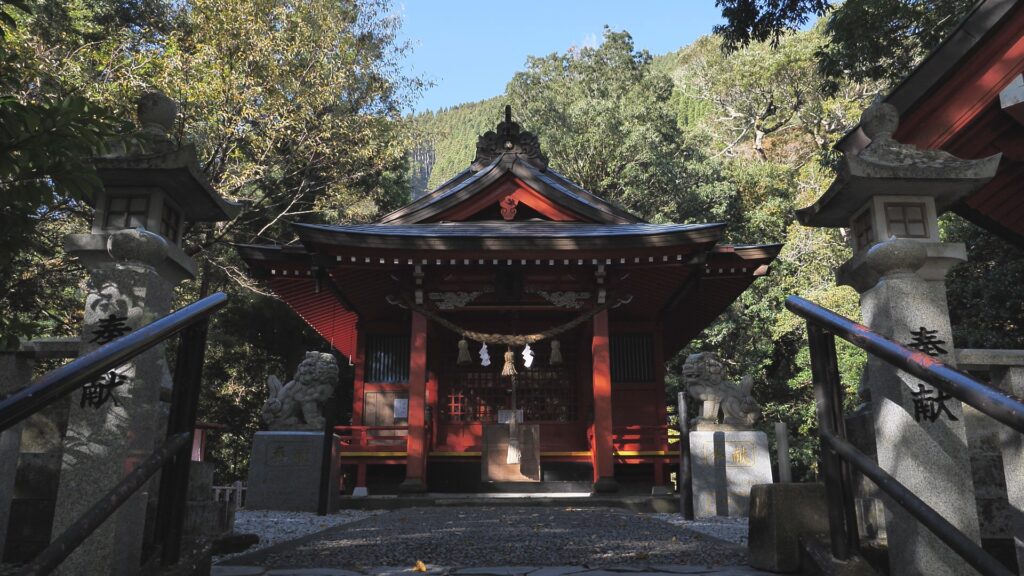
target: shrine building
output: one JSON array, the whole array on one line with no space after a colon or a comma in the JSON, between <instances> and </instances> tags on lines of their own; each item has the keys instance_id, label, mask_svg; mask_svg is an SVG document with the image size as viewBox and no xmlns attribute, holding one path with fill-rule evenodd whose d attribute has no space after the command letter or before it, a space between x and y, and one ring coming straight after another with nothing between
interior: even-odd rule
<instances>
[{"instance_id":1,"label":"shrine building","mask_svg":"<svg viewBox=\"0 0 1024 576\"><path fill-rule=\"evenodd\" d=\"M475 491L492 482L593 481L595 491L613 491L628 478L663 486L678 459L678 444L669 445L664 365L733 302L755 279L766 274L781 246L738 246L719 244L726 224L650 224L575 184L548 166L537 137L513 122L508 107L503 122L479 138L473 164L435 190L370 224L329 225L293 224L301 243L293 245L244 245L237 247L252 272L354 365L352 424L337 427L342 466L353 472L356 495L386 491L397 484L400 491Z\"/></svg>"}]
</instances>

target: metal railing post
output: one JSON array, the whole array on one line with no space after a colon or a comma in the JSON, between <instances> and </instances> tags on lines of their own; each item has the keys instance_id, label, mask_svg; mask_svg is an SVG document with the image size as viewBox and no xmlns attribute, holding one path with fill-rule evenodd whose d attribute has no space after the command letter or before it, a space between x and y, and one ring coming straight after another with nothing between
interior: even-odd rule
<instances>
[{"instance_id":1,"label":"metal railing post","mask_svg":"<svg viewBox=\"0 0 1024 576\"><path fill-rule=\"evenodd\" d=\"M841 389L836 362L834 337L808 321L807 327L809 348L811 357L815 400L819 429L833 435L838 435L837 421L842 423L842 408ZM847 500L853 501L845 493L851 486L844 484L844 467L841 457L825 442L821 443L821 468L824 476L830 529L831 554L838 560L847 560L855 549L848 534L848 517Z\"/></svg>"},{"instance_id":2,"label":"metal railing post","mask_svg":"<svg viewBox=\"0 0 1024 576\"><path fill-rule=\"evenodd\" d=\"M185 432L192 434L195 425L209 321L206 320L183 331L177 354L167 434L172 435ZM164 467L161 479L157 521L157 541L162 546L161 563L166 566L176 564L180 558L189 480L190 454L181 453L177 455L171 463Z\"/></svg>"}]
</instances>

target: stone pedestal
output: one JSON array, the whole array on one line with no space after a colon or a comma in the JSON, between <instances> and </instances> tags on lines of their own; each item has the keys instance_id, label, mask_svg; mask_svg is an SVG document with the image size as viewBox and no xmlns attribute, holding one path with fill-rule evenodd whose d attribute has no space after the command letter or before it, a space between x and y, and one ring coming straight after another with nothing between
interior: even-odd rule
<instances>
[{"instance_id":1,"label":"stone pedestal","mask_svg":"<svg viewBox=\"0 0 1024 576\"><path fill-rule=\"evenodd\" d=\"M319 504L323 433L308 431L265 431L255 433L250 461L245 508L252 509L316 512ZM330 512L336 509L338 497L337 489L340 471L337 446L341 439L335 436L331 456L331 487L328 508Z\"/></svg>"},{"instance_id":2,"label":"stone pedestal","mask_svg":"<svg viewBox=\"0 0 1024 576\"><path fill-rule=\"evenodd\" d=\"M60 482L52 537L58 536L153 451L165 418L160 402L160 391L170 380L164 345L157 345L71 394L67 431L64 442ZM170 311L175 283L158 274L155 265L165 259L168 245L162 237L140 230L123 230L109 236L107 260L97 259L90 267L82 335L82 355L166 315ZM132 574L138 572L145 532L147 503L156 484L155 479L137 492L60 566L58 573L64 575ZM73 242L68 245L69 252L77 255Z\"/></svg>"},{"instance_id":3,"label":"stone pedestal","mask_svg":"<svg viewBox=\"0 0 1024 576\"><path fill-rule=\"evenodd\" d=\"M826 495L823 483L781 483L756 485L752 488L749 527L748 561L751 567L778 572L796 572L800 567L800 535L829 535Z\"/></svg>"},{"instance_id":4,"label":"stone pedestal","mask_svg":"<svg viewBox=\"0 0 1024 576\"><path fill-rule=\"evenodd\" d=\"M691 431L689 435L693 484L693 502L695 518L717 516L742 517L748 516L750 492L753 485L773 483L767 436L763 431Z\"/></svg>"},{"instance_id":5,"label":"stone pedestal","mask_svg":"<svg viewBox=\"0 0 1024 576\"><path fill-rule=\"evenodd\" d=\"M541 481L539 441L539 424L519 424L517 428L519 438L520 462L516 464L508 464L507 459L509 432L509 424L488 424L483 426L484 437L481 461L482 465L481 478L483 482L537 482Z\"/></svg>"},{"instance_id":6,"label":"stone pedestal","mask_svg":"<svg viewBox=\"0 0 1024 576\"><path fill-rule=\"evenodd\" d=\"M188 541L195 541L199 539L211 539L232 531L235 508L235 504L231 498L217 501L213 499L213 485L214 464L210 462L198 462L194 461L190 464L187 508L185 516L184 528Z\"/></svg>"},{"instance_id":7,"label":"stone pedestal","mask_svg":"<svg viewBox=\"0 0 1024 576\"><path fill-rule=\"evenodd\" d=\"M868 357L865 382L870 391L879 465L974 541L980 543L979 529L962 404L876 357ZM953 365L955 361L944 283L919 276L915 271L953 262L935 262L929 258L925 242L893 239L874 246L867 254L867 263L881 277L876 285L862 293L861 304L866 324L875 332ZM969 565L899 506L887 501L891 522L886 529L889 546L890 565L902 573L957 576L975 573Z\"/></svg>"}]
</instances>

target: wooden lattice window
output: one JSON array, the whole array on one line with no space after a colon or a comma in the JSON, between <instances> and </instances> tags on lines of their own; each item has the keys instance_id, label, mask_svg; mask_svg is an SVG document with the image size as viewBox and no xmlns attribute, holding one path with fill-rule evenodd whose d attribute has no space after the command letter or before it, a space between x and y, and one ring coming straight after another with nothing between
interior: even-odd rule
<instances>
[{"instance_id":1,"label":"wooden lattice window","mask_svg":"<svg viewBox=\"0 0 1024 576\"><path fill-rule=\"evenodd\" d=\"M885 213L888 230L890 234L898 237L915 238L929 238L927 223L925 219L926 213L926 207L924 203L911 202L903 203L887 203L885 205Z\"/></svg>"},{"instance_id":2,"label":"wooden lattice window","mask_svg":"<svg viewBox=\"0 0 1024 576\"><path fill-rule=\"evenodd\" d=\"M409 378L410 358L410 336L406 334L368 334L366 338L365 353L366 362L365 371L365 381L373 383L407 383Z\"/></svg>"},{"instance_id":3,"label":"wooden lattice window","mask_svg":"<svg viewBox=\"0 0 1024 576\"><path fill-rule=\"evenodd\" d=\"M109 196L107 204L107 208L104 220L104 228L127 229L146 226L149 203L148 196Z\"/></svg>"},{"instance_id":4,"label":"wooden lattice window","mask_svg":"<svg viewBox=\"0 0 1024 576\"><path fill-rule=\"evenodd\" d=\"M874 240L873 235L872 214L871 210L865 210L852 221L852 233L855 241L855 245L858 250L867 246Z\"/></svg>"},{"instance_id":5,"label":"wooden lattice window","mask_svg":"<svg viewBox=\"0 0 1024 576\"><path fill-rule=\"evenodd\" d=\"M648 383L654 381L654 369L653 338L651 334L619 334L610 336L610 366L612 383Z\"/></svg>"},{"instance_id":6,"label":"wooden lattice window","mask_svg":"<svg viewBox=\"0 0 1024 576\"><path fill-rule=\"evenodd\" d=\"M537 357L532 368L523 367L517 354L516 407L524 411L524 421L541 422L569 422L578 420L576 381L572 376L571 363L574 353L570 339L564 339L561 344L564 363L554 366L547 364L549 351L540 346L534 346ZM502 365L500 360L485 368L477 363L458 366L454 355L446 361L448 369L440 380L441 392L441 418L449 422L496 422L499 410L510 409L512 399L510 378L500 376ZM495 354L492 349L492 355L501 358L502 354ZM455 351L454 341L450 348Z\"/></svg>"},{"instance_id":7,"label":"wooden lattice window","mask_svg":"<svg viewBox=\"0 0 1024 576\"><path fill-rule=\"evenodd\" d=\"M165 202L163 206L161 218L161 235L170 241L175 243L179 240L180 216L178 211Z\"/></svg>"}]
</instances>

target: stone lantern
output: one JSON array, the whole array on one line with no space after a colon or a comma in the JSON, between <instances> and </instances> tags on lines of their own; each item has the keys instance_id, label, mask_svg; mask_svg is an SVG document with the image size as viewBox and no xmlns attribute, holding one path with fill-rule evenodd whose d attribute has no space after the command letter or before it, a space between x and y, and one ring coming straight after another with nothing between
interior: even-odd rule
<instances>
[{"instance_id":1,"label":"stone lantern","mask_svg":"<svg viewBox=\"0 0 1024 576\"><path fill-rule=\"evenodd\" d=\"M120 230L142 228L163 238L167 244L167 258L155 265L161 276L174 283L195 277L195 264L182 250L182 234L187 223L229 220L237 214L239 207L220 196L209 184L199 168L195 147L191 143L178 147L167 137L175 121L177 107L173 100L158 92L149 92L140 97L138 104L138 118L142 128L136 149L120 150L95 162L104 189L86 201L95 209L91 233L68 235L64 249L89 267L108 259L107 243L110 236Z\"/></svg>"},{"instance_id":2,"label":"stone lantern","mask_svg":"<svg viewBox=\"0 0 1024 576\"><path fill-rule=\"evenodd\" d=\"M847 155L839 170L839 175L824 195L812 205L797 211L797 219L805 226L843 228L849 229L847 239L855 255L837 271L838 283L849 285L861 292L875 285L879 278L878 273L865 265L865 255L871 247L890 238L907 239L924 244L928 259L918 272L925 280L942 282L950 266L967 258L962 244L940 243L937 217L978 189L995 175L1001 156L997 154L980 160L959 159L941 150L922 150L895 141L892 137L898 126L899 116L895 106L880 102L864 111L861 128L872 142L857 155Z\"/></svg>"},{"instance_id":3,"label":"stone lantern","mask_svg":"<svg viewBox=\"0 0 1024 576\"><path fill-rule=\"evenodd\" d=\"M847 155L832 186L815 204L796 212L800 222L806 226L847 228L853 256L837 270L837 281L858 290L864 322L875 332L955 367L955 354L944 279L950 267L967 259L964 244L940 242L937 217L988 182L996 174L1001 155L975 160L957 158L941 150L923 150L893 140L900 116L893 105L879 102L864 112L861 127L872 142L858 153ZM861 395L869 409L847 419L850 429L863 429L861 445L863 451L877 454L878 464L971 538L979 542L979 524L964 419L966 410L958 400L870 355L861 384ZM891 565L911 573L955 576L974 572L967 564L899 506L889 507L889 514L877 512L874 495L869 491L857 494L857 507L866 524L885 524Z\"/></svg>"},{"instance_id":4,"label":"stone lantern","mask_svg":"<svg viewBox=\"0 0 1024 576\"><path fill-rule=\"evenodd\" d=\"M230 220L237 207L220 197L201 174L193 145L178 146L167 137L175 118L176 104L161 93L147 93L139 99L138 114L142 129L136 145L95 161L104 189L88 201L96 210L90 233L68 235L64 248L88 270L80 350L83 355L170 313L175 287L183 280L195 278L195 262L181 249L183 228L190 222ZM162 390L172 387L163 343L147 350L71 394L52 532L56 538L149 454L166 426L166 411L160 400ZM137 492L59 566L61 576L137 574L139 569L151 483Z\"/></svg>"}]
</instances>

